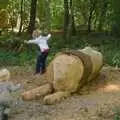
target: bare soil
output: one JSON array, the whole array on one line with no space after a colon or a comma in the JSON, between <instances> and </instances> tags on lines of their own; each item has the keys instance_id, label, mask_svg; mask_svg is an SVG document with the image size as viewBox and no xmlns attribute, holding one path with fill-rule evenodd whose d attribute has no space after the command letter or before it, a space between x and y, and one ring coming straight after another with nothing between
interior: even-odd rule
<instances>
[{"instance_id":1,"label":"bare soil","mask_svg":"<svg viewBox=\"0 0 120 120\"><path fill-rule=\"evenodd\" d=\"M13 108L10 115L10 120L114 120L114 114L118 107L119 110L120 102L120 69L116 69L111 67L104 67L101 71L99 75L94 80L89 83L82 89L68 98L54 105L44 105L41 97L39 100L31 101L25 101L19 100L18 102ZM39 76L35 76L33 75L33 71L30 67L26 68L22 67L8 67L11 73L11 81L15 83L21 83L23 87L23 91L31 89L46 83L46 79L45 75Z\"/></svg>"}]
</instances>

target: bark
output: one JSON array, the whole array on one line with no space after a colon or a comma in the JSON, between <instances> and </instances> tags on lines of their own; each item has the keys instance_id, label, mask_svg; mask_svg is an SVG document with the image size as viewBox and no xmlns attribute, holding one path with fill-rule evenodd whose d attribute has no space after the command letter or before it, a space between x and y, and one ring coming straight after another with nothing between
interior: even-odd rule
<instances>
[{"instance_id":1,"label":"bark","mask_svg":"<svg viewBox=\"0 0 120 120\"><path fill-rule=\"evenodd\" d=\"M50 0L45 0L45 5L46 9L45 7L46 19L46 28L44 28L48 30L46 31L50 31L51 22L50 21Z\"/></svg>"},{"instance_id":2,"label":"bark","mask_svg":"<svg viewBox=\"0 0 120 120\"><path fill-rule=\"evenodd\" d=\"M24 0L21 0L21 7L20 18L21 16L20 26L18 34L19 36L21 34L23 23L23 4Z\"/></svg>"},{"instance_id":3,"label":"bark","mask_svg":"<svg viewBox=\"0 0 120 120\"><path fill-rule=\"evenodd\" d=\"M76 35L76 31L74 19L74 13L73 6L73 2L74 1L70 0L70 4L69 7L70 5L69 10L69 20L68 29L67 33L68 31L67 36L67 40L72 40L71 39L72 35ZM70 42L72 41L68 41Z\"/></svg>"},{"instance_id":4,"label":"bark","mask_svg":"<svg viewBox=\"0 0 120 120\"><path fill-rule=\"evenodd\" d=\"M90 11L89 9L90 13L89 11L88 24L88 32L91 32L92 21L93 13L95 9L96 1L90 0Z\"/></svg>"},{"instance_id":5,"label":"bark","mask_svg":"<svg viewBox=\"0 0 120 120\"><path fill-rule=\"evenodd\" d=\"M101 13L99 21L98 30L101 31L102 31L103 25L105 18L106 13L108 5L108 1L103 1L102 4L103 2L101 9Z\"/></svg>"},{"instance_id":6,"label":"bark","mask_svg":"<svg viewBox=\"0 0 120 120\"><path fill-rule=\"evenodd\" d=\"M66 38L68 25L69 23L69 7L68 0L64 0L64 38Z\"/></svg>"},{"instance_id":7,"label":"bark","mask_svg":"<svg viewBox=\"0 0 120 120\"><path fill-rule=\"evenodd\" d=\"M36 12L37 0L31 0L31 4L30 15L30 20L28 28L28 32L31 36L33 32L33 31L35 28L35 24Z\"/></svg>"},{"instance_id":8,"label":"bark","mask_svg":"<svg viewBox=\"0 0 120 120\"><path fill-rule=\"evenodd\" d=\"M67 34L67 40L69 40L71 39L72 33L72 19L73 15L72 4L72 0L70 0L69 11L69 20ZM69 42L70 42L71 41L69 41Z\"/></svg>"},{"instance_id":9,"label":"bark","mask_svg":"<svg viewBox=\"0 0 120 120\"><path fill-rule=\"evenodd\" d=\"M76 32L76 27L74 17L74 15L72 15L72 35L74 35L75 37L77 30Z\"/></svg>"}]
</instances>

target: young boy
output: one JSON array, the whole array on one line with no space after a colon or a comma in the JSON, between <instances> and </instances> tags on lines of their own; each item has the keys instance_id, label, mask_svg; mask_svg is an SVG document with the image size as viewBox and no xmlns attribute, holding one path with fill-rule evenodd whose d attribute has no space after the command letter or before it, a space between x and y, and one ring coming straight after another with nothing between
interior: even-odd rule
<instances>
[{"instance_id":1,"label":"young boy","mask_svg":"<svg viewBox=\"0 0 120 120\"><path fill-rule=\"evenodd\" d=\"M36 70L35 74L39 73L42 74L45 72L46 68L45 64L46 62L47 57L49 52L49 47L47 43L48 39L49 40L51 36L51 34L49 34L47 35L46 33L42 33L42 35L39 34L41 34L40 31L36 30L37 31L34 31L32 36L33 38L33 40L30 40L26 42L29 44L33 44L31 43L36 44L37 44L39 48L39 52L42 52L38 55L37 59Z\"/></svg>"}]
</instances>

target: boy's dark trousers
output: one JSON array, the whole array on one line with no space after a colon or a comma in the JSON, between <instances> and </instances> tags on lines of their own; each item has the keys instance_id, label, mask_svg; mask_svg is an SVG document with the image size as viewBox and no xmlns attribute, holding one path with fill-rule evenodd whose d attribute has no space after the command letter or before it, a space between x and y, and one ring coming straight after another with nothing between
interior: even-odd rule
<instances>
[{"instance_id":1,"label":"boy's dark trousers","mask_svg":"<svg viewBox=\"0 0 120 120\"><path fill-rule=\"evenodd\" d=\"M48 55L48 51L44 51L46 52L42 52L42 53L38 55L37 60L36 69L36 73L41 73L41 74L45 72L46 66L46 60Z\"/></svg>"}]
</instances>

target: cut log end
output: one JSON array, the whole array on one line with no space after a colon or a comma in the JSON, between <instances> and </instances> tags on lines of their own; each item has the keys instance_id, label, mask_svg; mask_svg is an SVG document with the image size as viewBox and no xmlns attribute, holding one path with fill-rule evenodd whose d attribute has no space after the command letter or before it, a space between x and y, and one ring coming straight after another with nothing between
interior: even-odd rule
<instances>
[{"instance_id":1,"label":"cut log end","mask_svg":"<svg viewBox=\"0 0 120 120\"><path fill-rule=\"evenodd\" d=\"M86 48L79 50L69 50L65 51L60 54L61 53L58 53L48 67L48 71L47 73L48 77L51 81L53 84L54 89L57 91L67 91L72 92L72 93L77 91L78 89L78 87L82 87L95 77L99 72L102 67L103 63L103 57L101 53L95 50L90 47L86 47Z\"/></svg>"}]
</instances>

